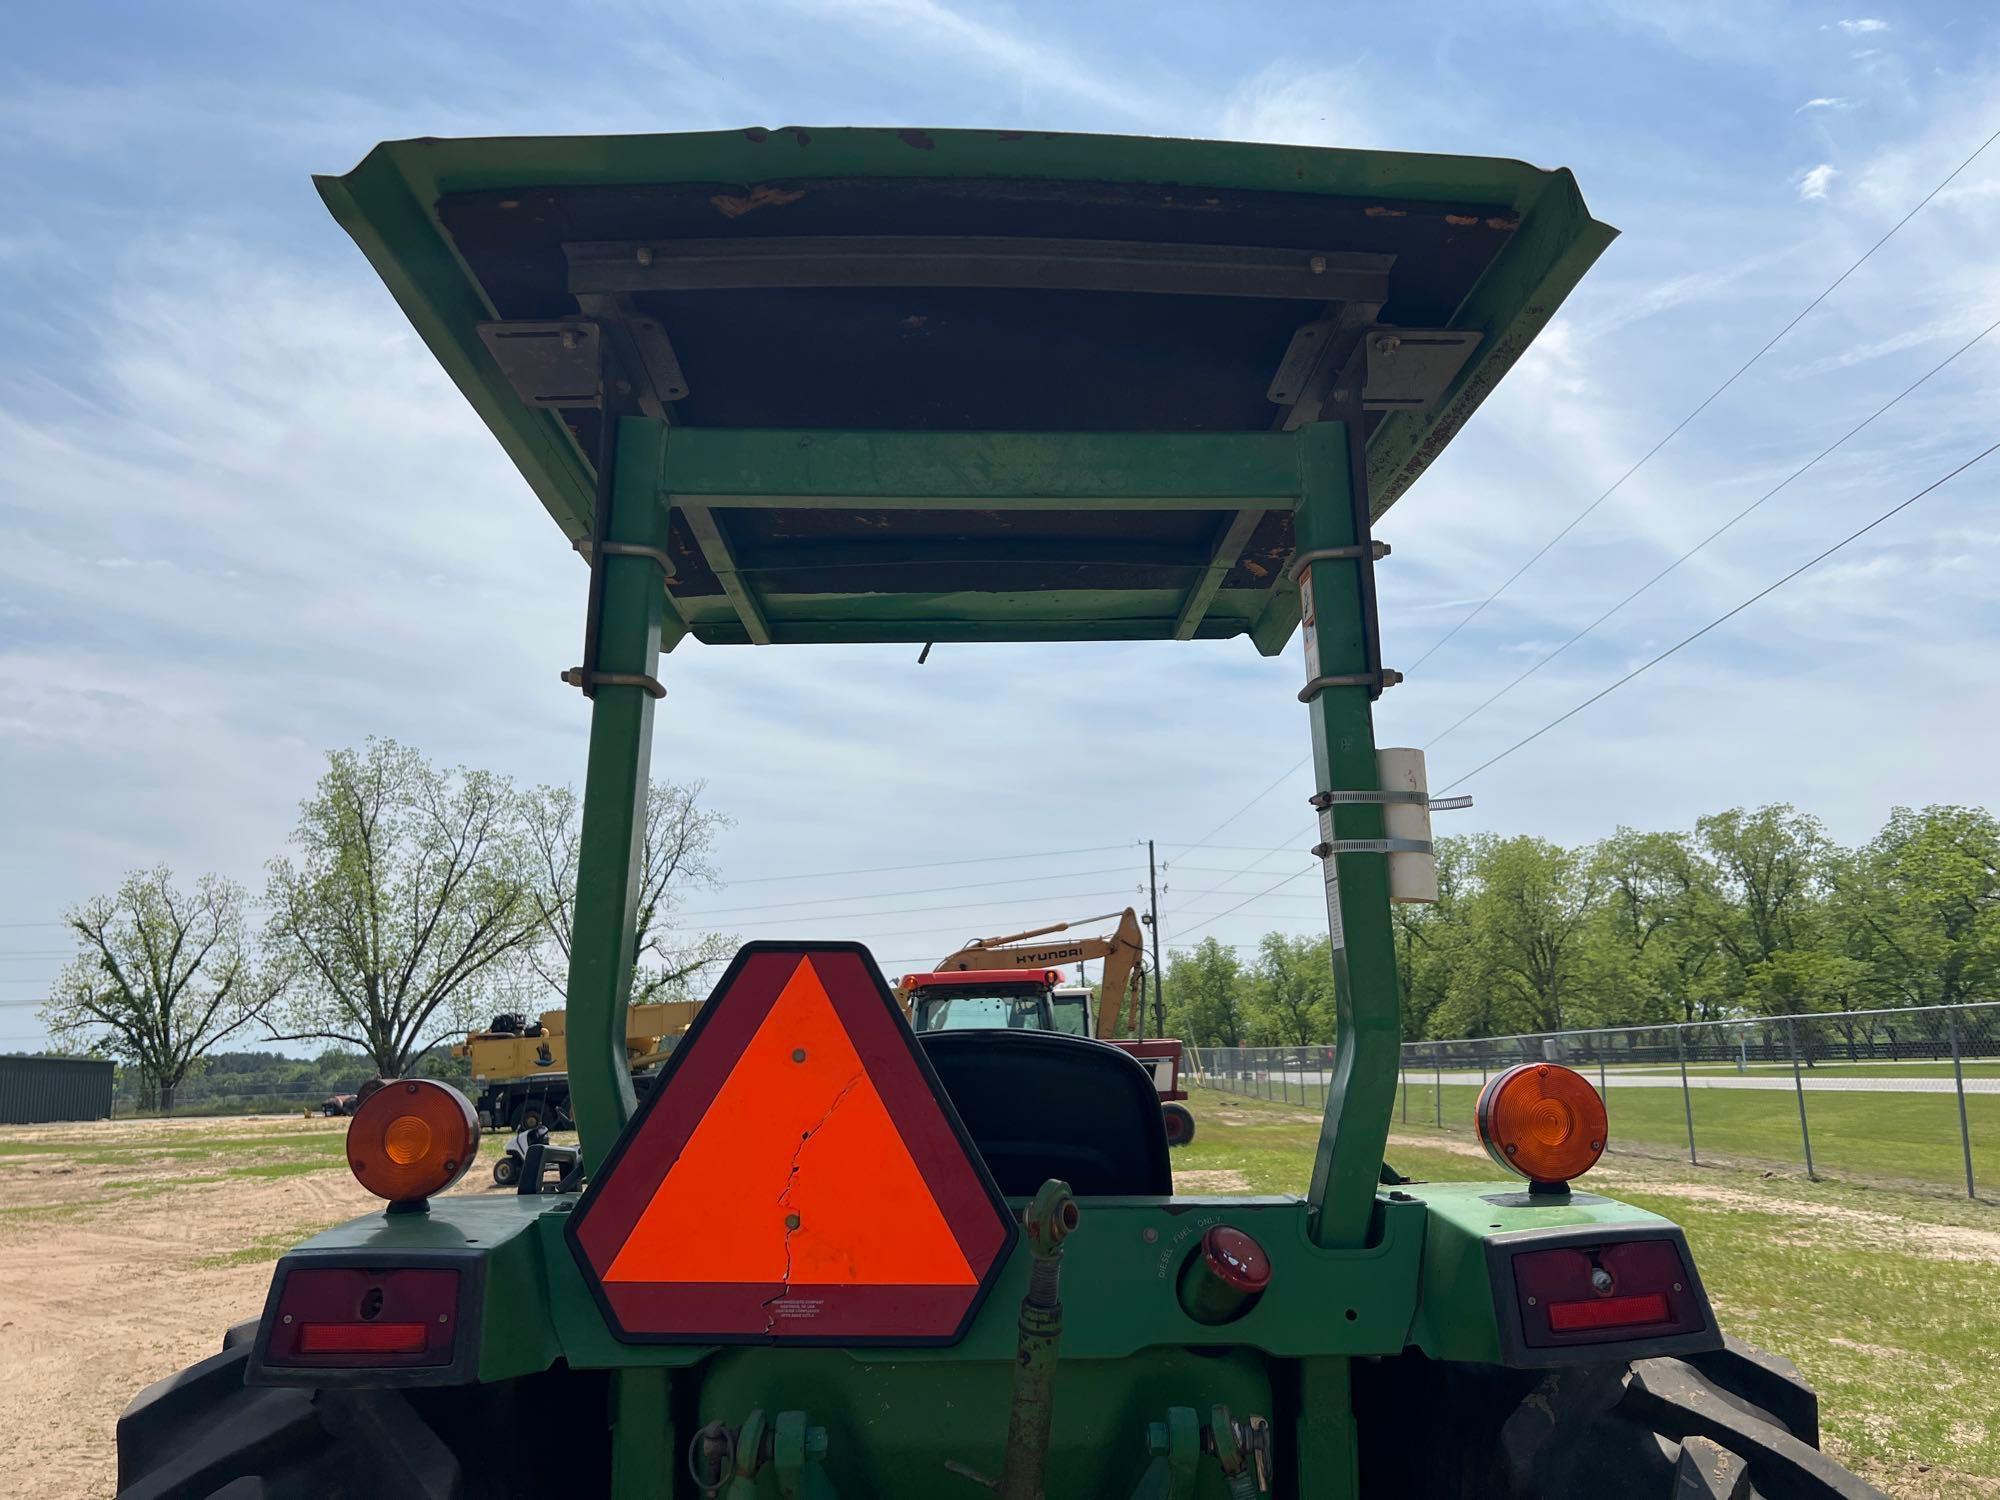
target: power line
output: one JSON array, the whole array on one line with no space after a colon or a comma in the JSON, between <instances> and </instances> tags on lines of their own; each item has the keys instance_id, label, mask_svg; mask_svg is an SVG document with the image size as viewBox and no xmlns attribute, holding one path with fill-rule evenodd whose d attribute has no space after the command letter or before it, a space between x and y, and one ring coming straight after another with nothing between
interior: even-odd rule
<instances>
[{"instance_id":1,"label":"power line","mask_svg":"<svg viewBox=\"0 0 2000 1500\"><path fill-rule=\"evenodd\" d=\"M757 906L729 908L705 908L673 912L675 919L699 916L731 915L737 912L757 912L789 907L820 906L845 902L885 899L909 895L922 895L1044 882L1052 877L1047 874L1030 877L880 892L774 903ZM1086 878L1127 873L1127 866L1087 871L1062 871L1054 873L1062 878Z\"/></svg>"},{"instance_id":2,"label":"power line","mask_svg":"<svg viewBox=\"0 0 2000 1500\"><path fill-rule=\"evenodd\" d=\"M1282 886L1314 872L1311 867L1285 875L1262 890L1229 907L1202 920L1178 934L1183 939L1204 927L1210 925L1275 892Z\"/></svg>"},{"instance_id":3,"label":"power line","mask_svg":"<svg viewBox=\"0 0 2000 1500\"><path fill-rule=\"evenodd\" d=\"M1310 754L1294 765L1269 785L1220 822L1201 839L1190 845L1168 847L1184 847L1189 854L1207 845L1208 841L1272 792L1276 790L1310 760Z\"/></svg>"},{"instance_id":4,"label":"power line","mask_svg":"<svg viewBox=\"0 0 2000 1500\"><path fill-rule=\"evenodd\" d=\"M844 939L865 943L941 935L964 934L966 926L959 924L952 927L883 933L842 933ZM1076 901L1110 899L1126 893L1122 892L1074 894L1045 898L1050 901ZM781 922L769 924L753 924L763 926L789 925ZM892 916L900 913L876 913L875 916ZM938 908L942 910L952 910L958 908Z\"/></svg>"},{"instance_id":5,"label":"power line","mask_svg":"<svg viewBox=\"0 0 2000 1500\"><path fill-rule=\"evenodd\" d=\"M2000 318L1996 320L1821 451L1714 530L1626 596L1423 745L1426 751L1456 731L1622 610L1827 457L2000 327Z\"/></svg>"},{"instance_id":6,"label":"power line","mask_svg":"<svg viewBox=\"0 0 2000 1500\"><path fill-rule=\"evenodd\" d=\"M1041 894L997 901L959 903L921 907L828 914L810 917L777 918L765 921L734 924L746 930L789 926L810 922L868 921L893 916L983 909L1014 904L1034 904L1046 906L1059 902L1110 899L1130 892L1121 890L1050 895Z\"/></svg>"},{"instance_id":7,"label":"power line","mask_svg":"<svg viewBox=\"0 0 2000 1500\"><path fill-rule=\"evenodd\" d=\"M1219 867L1182 867L1189 873L1221 874L1226 876L1263 875L1269 872L1256 869L1252 867L1238 870L1232 870ZM1285 850L1289 850L1291 846L1286 844Z\"/></svg>"},{"instance_id":8,"label":"power line","mask_svg":"<svg viewBox=\"0 0 2000 1500\"><path fill-rule=\"evenodd\" d=\"M1249 867L1233 872L1223 872L1228 878L1214 886L1188 893L1164 915L1173 916L1196 913L1189 912L1188 903L1216 894L1237 894L1225 890L1232 879L1248 876L1261 876L1269 872L1255 869L1256 865L1291 849L1292 845L1288 842L1263 854Z\"/></svg>"},{"instance_id":9,"label":"power line","mask_svg":"<svg viewBox=\"0 0 2000 1500\"><path fill-rule=\"evenodd\" d=\"M1415 661L1412 670L1419 667L1476 618L1736 382L1745 373L1840 286L2000 137L1998 130L1990 136L1837 277L1622 474L1526 560L1500 586L1482 600Z\"/></svg>"},{"instance_id":10,"label":"power line","mask_svg":"<svg viewBox=\"0 0 2000 1500\"><path fill-rule=\"evenodd\" d=\"M721 882L724 888L746 885L815 879L829 879L860 875L928 869L970 864L988 864L1027 859L1064 857L1070 855L1117 851L1135 847L1134 842L1117 845L997 856L986 856L903 865L748 878Z\"/></svg>"},{"instance_id":11,"label":"power line","mask_svg":"<svg viewBox=\"0 0 2000 1500\"><path fill-rule=\"evenodd\" d=\"M1442 790L1448 792L1501 761L1668 658L1882 524L2000 449L2000 442L1995 442L1915 493L1706 624L1493 757L1446 785Z\"/></svg>"}]
</instances>

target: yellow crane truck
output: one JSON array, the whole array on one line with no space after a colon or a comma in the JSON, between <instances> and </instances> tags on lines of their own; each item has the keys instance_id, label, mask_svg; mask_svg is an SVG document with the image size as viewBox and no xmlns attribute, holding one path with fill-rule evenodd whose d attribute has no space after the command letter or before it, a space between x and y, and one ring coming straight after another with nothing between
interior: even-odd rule
<instances>
[{"instance_id":1,"label":"yellow crane truck","mask_svg":"<svg viewBox=\"0 0 2000 1500\"><path fill-rule=\"evenodd\" d=\"M569 1129L572 1123L568 1070L566 1011L554 1008L533 1021L517 1013L499 1013L485 1030L473 1032L452 1048L452 1056L469 1062L479 1121L483 1128L507 1128L516 1132L542 1124ZM673 1001L630 1006L626 1016L625 1052L637 1087L647 1075L644 1071L665 1057L701 1007L698 1001Z\"/></svg>"}]
</instances>

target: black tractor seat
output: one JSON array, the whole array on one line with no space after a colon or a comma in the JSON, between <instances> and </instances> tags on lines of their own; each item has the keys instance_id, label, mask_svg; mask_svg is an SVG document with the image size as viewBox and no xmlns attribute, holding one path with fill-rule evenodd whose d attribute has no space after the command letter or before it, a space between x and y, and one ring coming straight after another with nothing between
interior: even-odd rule
<instances>
[{"instance_id":1,"label":"black tractor seat","mask_svg":"<svg viewBox=\"0 0 2000 1500\"><path fill-rule=\"evenodd\" d=\"M918 1033L924 1051L1004 1196L1032 1196L1049 1177L1067 1181L1077 1196L1143 1196L1172 1194L1172 1176L1158 1095L1148 1071L1126 1051L1091 1039L1046 1031L966 1030Z\"/></svg>"}]
</instances>

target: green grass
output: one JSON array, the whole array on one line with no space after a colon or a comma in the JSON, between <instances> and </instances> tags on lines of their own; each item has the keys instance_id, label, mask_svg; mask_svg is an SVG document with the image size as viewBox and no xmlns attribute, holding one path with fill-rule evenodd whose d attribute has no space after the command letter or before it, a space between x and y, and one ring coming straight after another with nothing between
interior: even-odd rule
<instances>
[{"instance_id":1,"label":"green grass","mask_svg":"<svg viewBox=\"0 0 2000 1500\"><path fill-rule=\"evenodd\" d=\"M176 1161L193 1162L252 1155L271 1160L306 1160L329 1166L344 1154L345 1132L325 1130L313 1131L280 1128L260 1131L125 1138L80 1143L0 1141L0 1159L59 1156L79 1165L127 1166Z\"/></svg>"},{"instance_id":2,"label":"green grass","mask_svg":"<svg viewBox=\"0 0 2000 1500\"><path fill-rule=\"evenodd\" d=\"M328 1170L328 1162L316 1159L303 1160L277 1161L235 1166L228 1168L224 1176L231 1178L253 1178L270 1180L321 1172Z\"/></svg>"},{"instance_id":3,"label":"green grass","mask_svg":"<svg viewBox=\"0 0 2000 1500\"><path fill-rule=\"evenodd\" d=\"M1965 1166L1955 1094L1808 1090L1805 1097L1816 1175L1839 1180L1911 1187L1963 1196ZM1789 1090L1691 1090L1696 1158L1803 1174L1804 1156L1796 1092ZM1680 1088L1622 1088L1612 1073L1606 1095L1612 1153L1687 1159L1688 1125ZM1398 1129L1438 1130L1470 1139L1478 1086L1446 1083L1440 1091L1429 1078L1412 1072L1398 1098L1394 1119ZM2000 1196L2000 1094L1966 1096L1976 1184L1984 1195ZM1323 1097L1317 1086L1248 1084L1274 1089L1274 1101L1318 1111Z\"/></svg>"},{"instance_id":4,"label":"green grass","mask_svg":"<svg viewBox=\"0 0 2000 1500\"><path fill-rule=\"evenodd\" d=\"M1910 1063L1821 1061L1816 1066L1800 1068L1807 1080L1822 1076L1898 1078L1950 1078L1954 1076L1950 1061ZM1741 1070L1732 1065L1716 1064L1691 1065L1688 1069L1690 1076L1752 1076L1793 1076L1790 1063L1754 1063ZM1965 1062L1961 1067L1966 1078L2000 1078L2000 1062ZM1673 1064L1628 1068L1623 1071L1631 1072L1678 1074ZM1621 1070L1612 1064L1610 1074L1614 1079Z\"/></svg>"},{"instance_id":5,"label":"green grass","mask_svg":"<svg viewBox=\"0 0 2000 1500\"><path fill-rule=\"evenodd\" d=\"M240 1248L206 1257L193 1262L193 1269L221 1269L244 1265L269 1263L326 1226L315 1223L280 1232L260 1236Z\"/></svg>"},{"instance_id":6,"label":"green grass","mask_svg":"<svg viewBox=\"0 0 2000 1500\"><path fill-rule=\"evenodd\" d=\"M1981 1204L1832 1183L1641 1161L1608 1161L1601 1190L1669 1217L1684 1227L1719 1315L1729 1330L1795 1360L1820 1392L1824 1430L1844 1458L1880 1482L1938 1495L1968 1493L1971 1481L2000 1479L2000 1263L2000 1212ZM1201 1090L1191 1100L1199 1124L1196 1141L1175 1153L1175 1169L1238 1172L1253 1192L1304 1192L1319 1127L1300 1110ZM1465 1152L1399 1142L1387 1154L1400 1171L1423 1180L1471 1180L1497 1175L1484 1161Z\"/></svg>"}]
</instances>

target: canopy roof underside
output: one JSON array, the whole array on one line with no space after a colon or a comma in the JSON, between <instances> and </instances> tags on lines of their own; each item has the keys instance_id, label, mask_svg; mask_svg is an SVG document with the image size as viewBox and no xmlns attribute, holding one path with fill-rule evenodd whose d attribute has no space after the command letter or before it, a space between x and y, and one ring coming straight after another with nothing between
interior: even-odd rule
<instances>
[{"instance_id":1,"label":"canopy roof underside","mask_svg":"<svg viewBox=\"0 0 2000 1500\"><path fill-rule=\"evenodd\" d=\"M348 176L318 179L323 196L571 541L589 537L604 405L686 429L943 434L1266 435L1330 416L1343 372L1361 380L1372 506L1378 515L1417 477L1529 343L1613 234L1590 218L1570 176L1504 160L1024 132L790 129L641 137L406 141L379 146ZM965 492L938 504L772 493L677 497L671 443L667 463L672 618L704 641L1254 637L1261 650L1279 650L1296 620L1291 496L1213 484L1214 498L1066 505L1059 494Z\"/></svg>"}]
</instances>

